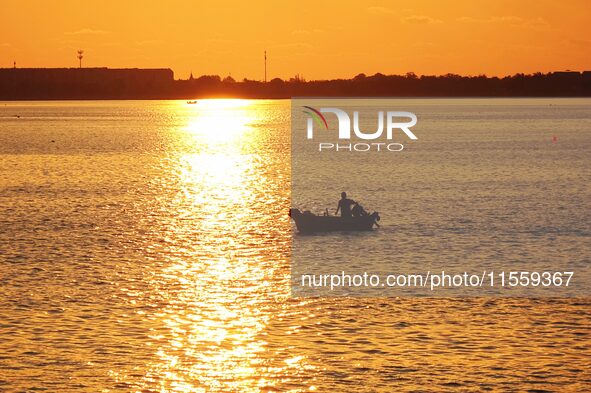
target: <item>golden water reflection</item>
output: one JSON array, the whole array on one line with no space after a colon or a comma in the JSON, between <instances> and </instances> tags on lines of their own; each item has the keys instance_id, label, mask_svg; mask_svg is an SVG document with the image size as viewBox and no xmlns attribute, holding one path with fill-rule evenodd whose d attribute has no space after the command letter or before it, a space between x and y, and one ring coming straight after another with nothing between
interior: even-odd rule
<instances>
[{"instance_id":1,"label":"golden water reflection","mask_svg":"<svg viewBox=\"0 0 591 393\"><path fill-rule=\"evenodd\" d=\"M290 298L288 254L291 230L286 213L289 203L289 101L208 101L193 105L168 101L18 103L21 119L15 119L12 103L0 108L0 135L4 153L0 154L0 248L0 392L48 391L71 392L160 392L307 391L388 392L435 391L591 391L591 299ZM392 207L408 206L409 210L385 222L375 239L389 226L395 229L394 250L414 264L431 261L413 257L418 246L438 242L430 230L439 220L432 210L420 214L430 197L413 206L402 202L416 199L416 186L431 196L441 192L434 182L412 182L396 191ZM569 179L573 165L585 163L588 140L577 115L569 123L571 148L554 151L566 158L535 161L545 167L568 162L556 172L545 170L546 176ZM446 155L474 156L477 161L498 151L489 149L487 129L499 119L472 126L483 144L444 148L451 134L438 130L430 135L443 150L430 161L436 169ZM585 215L575 216L565 205L560 217L574 221L564 228L581 228L581 232L538 234L540 241L584 243L589 232ZM536 171L528 178L522 196L540 187ZM401 179L412 178L416 165L396 167ZM234 124L227 131L205 125ZM454 232L448 239L465 239L467 235ZM514 169L512 158L501 167ZM436 259L443 256L427 250L426 254ZM443 195L454 195L454 188L447 188ZM536 104L544 114L548 104ZM517 247L498 241L498 246Z\"/></svg>"},{"instance_id":2,"label":"golden water reflection","mask_svg":"<svg viewBox=\"0 0 591 393\"><path fill-rule=\"evenodd\" d=\"M266 201L275 202L269 195L277 195L276 182L266 170L272 161L261 159L256 148L257 139L268 137L264 128L253 128L252 124L261 120L266 114L246 100L206 100L188 108L179 103L178 113L187 121L177 131L177 136L190 148L169 160L164 176L158 181L160 187L169 188L169 220L161 226L161 237L167 240L166 250L160 255L165 259L161 272L154 277L156 291L165 305L154 317L160 326L151 337L158 360L151 367L144 381L145 388L162 392L226 391L258 391L271 388L275 382L264 375L273 369L265 366L263 353L266 346L264 331L271 317L268 298L283 291L279 286L269 286L269 281L275 277L278 259L286 256L266 244L284 223L265 213L272 208ZM300 367L301 358L284 363L286 369Z\"/></svg>"}]
</instances>

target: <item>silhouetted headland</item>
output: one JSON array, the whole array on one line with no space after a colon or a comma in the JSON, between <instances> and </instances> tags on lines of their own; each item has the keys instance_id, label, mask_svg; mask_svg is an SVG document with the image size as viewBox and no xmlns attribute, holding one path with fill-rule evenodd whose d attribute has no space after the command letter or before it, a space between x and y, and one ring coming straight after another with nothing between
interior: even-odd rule
<instances>
[{"instance_id":1,"label":"silhouetted headland","mask_svg":"<svg viewBox=\"0 0 591 393\"><path fill-rule=\"evenodd\" d=\"M578 97L591 96L591 71L578 72L572 71L513 75L504 77L464 76L449 74L438 76L418 76L413 73L402 75L385 75L380 73L370 76L360 74L351 79L340 79L307 81L299 76L286 80L276 78L266 83L247 79L236 81L230 77L222 78L216 75L209 75L183 80L175 80L172 69L136 69L82 68L1 68L0 73L0 100L106 99L185 99L215 97L258 98L320 97L327 96L358 97L566 97Z\"/></svg>"}]
</instances>

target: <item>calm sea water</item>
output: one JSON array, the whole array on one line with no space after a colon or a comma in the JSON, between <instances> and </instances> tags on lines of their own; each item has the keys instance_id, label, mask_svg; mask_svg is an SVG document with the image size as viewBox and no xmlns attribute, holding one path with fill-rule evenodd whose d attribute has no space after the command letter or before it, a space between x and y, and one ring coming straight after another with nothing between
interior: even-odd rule
<instances>
[{"instance_id":1,"label":"calm sea water","mask_svg":"<svg viewBox=\"0 0 591 393\"><path fill-rule=\"evenodd\" d=\"M331 293L328 287L301 287L301 274L364 274L427 274L427 272L470 273L481 278L483 272L493 272L499 283L499 273L514 271L537 272L575 272L568 287L478 287L432 292L430 288L412 289L373 287L340 288L332 293L348 295L399 296L403 294L447 296L479 296L483 294L509 296L591 296L591 106L590 99L446 99L376 99L348 100L294 100L292 130L292 204L321 215L328 206L333 215L342 190L370 211L379 211L381 229L373 233L334 233L321 236L295 236L293 250L295 294L316 295ZM336 142L336 116L327 114L328 121L334 121L329 131L317 126L313 140L308 139L305 127L307 115L302 112L302 106L342 108L351 114L356 109L360 114L361 129L367 132L377 129L376 111L401 110L414 112L419 120L412 130L419 139L412 141L401 131L394 132L392 141L406 146L402 152L375 151L357 152L331 149L319 152L318 142ZM339 144L375 141L352 139Z\"/></svg>"},{"instance_id":2,"label":"calm sea water","mask_svg":"<svg viewBox=\"0 0 591 393\"><path fill-rule=\"evenodd\" d=\"M291 298L289 255L293 229L286 214L290 201L290 106L288 101L204 100L195 105L172 101L134 102L40 102L0 103L0 391L118 392L423 391L591 391L591 299L535 299ZM419 161L402 169L419 173L415 182L393 175L395 185L411 188L395 200L373 200L367 189L358 188L372 207L394 211L390 202L405 208L383 215L383 232L376 232L376 240L393 229L406 235L407 248L412 249L412 238L429 238L431 251L415 248L419 259L435 257L441 248L438 236L461 249L463 237L475 247L470 234L509 220L520 236L538 230L540 243L552 242L545 250L576 248L581 262L589 262L589 167L590 121L589 100L519 100L524 109L515 117L522 125L534 117L537 132L506 134L492 118L473 122L463 135L453 135L453 122L460 126L466 118L446 122L451 141L425 142L440 164L443 178L418 171ZM457 177L458 170L468 177L463 190L466 198L482 197L487 210L474 212L467 222L452 207L467 203L444 179ZM479 109L459 100L440 100L431 109L427 100L422 110L440 112L442 104L475 120ZM318 191L317 198L301 201L313 210L335 205L332 191L311 183ZM498 181L483 189L481 173L490 173L492 156L499 156ZM528 203L547 213L526 222L519 208ZM495 204L495 193L515 192L515 204ZM516 244L506 239L498 242L500 252L508 252ZM501 100L479 100L479 105L512 105ZM413 203L431 206L417 217ZM567 129L554 123L556 116L569 120ZM519 153L526 151L529 165L519 161ZM440 208L445 198L452 198L445 213ZM556 201L561 194L566 202L558 206L545 200ZM549 144L553 134L559 137L557 145ZM524 185L518 193L510 184ZM558 148L566 158L551 152ZM356 190L355 181L345 187Z\"/></svg>"}]
</instances>

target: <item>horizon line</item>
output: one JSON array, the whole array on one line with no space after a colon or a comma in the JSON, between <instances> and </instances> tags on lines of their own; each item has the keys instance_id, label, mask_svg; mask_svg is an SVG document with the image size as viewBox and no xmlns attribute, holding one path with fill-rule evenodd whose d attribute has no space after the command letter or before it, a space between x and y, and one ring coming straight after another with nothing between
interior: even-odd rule
<instances>
[{"instance_id":1,"label":"horizon line","mask_svg":"<svg viewBox=\"0 0 591 393\"><path fill-rule=\"evenodd\" d=\"M392 76L421 78L422 77L443 77L458 76L464 78L477 78L481 77L492 78L504 78L522 75L526 76L543 75L548 75L558 73L577 73L581 75L587 73L591 73L591 70L554 70L545 72L537 71L529 73L521 72L516 72L512 74L498 75L489 75L485 73L475 74L459 74L450 72L435 74L417 74L411 71L404 73L396 73L386 74L381 72L377 72L371 75L361 72L353 76L347 77L336 77L321 79L312 79L306 80L301 74L297 74L286 79L279 77L267 79L267 81L245 77L239 80L234 79L230 74L223 76L219 74L202 74L196 77L191 74L185 79L175 79L175 71L169 67L153 67L148 68L140 67L115 67L113 68L104 66L98 67L0 67L0 71L15 70L108 70L118 71L129 70L166 71L172 72L174 81L185 81L196 80L205 77L218 77L223 81L229 77L237 83L244 81L267 83L278 79L285 82L296 80L300 82L313 82L343 80L352 80L359 78L381 76L391 77Z\"/></svg>"}]
</instances>

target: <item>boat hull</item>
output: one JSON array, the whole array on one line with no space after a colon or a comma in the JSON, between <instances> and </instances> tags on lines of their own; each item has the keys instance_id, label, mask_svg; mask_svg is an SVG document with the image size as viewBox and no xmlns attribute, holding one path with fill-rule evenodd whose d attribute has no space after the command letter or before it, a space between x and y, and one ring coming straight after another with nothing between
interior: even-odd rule
<instances>
[{"instance_id":1,"label":"boat hull","mask_svg":"<svg viewBox=\"0 0 591 393\"><path fill-rule=\"evenodd\" d=\"M300 233L318 233L322 232L353 231L371 231L379 218L377 212L370 215L356 217L346 218L334 216L319 216L308 213L302 213L297 209L290 209L290 215L295 223L297 228Z\"/></svg>"}]
</instances>

